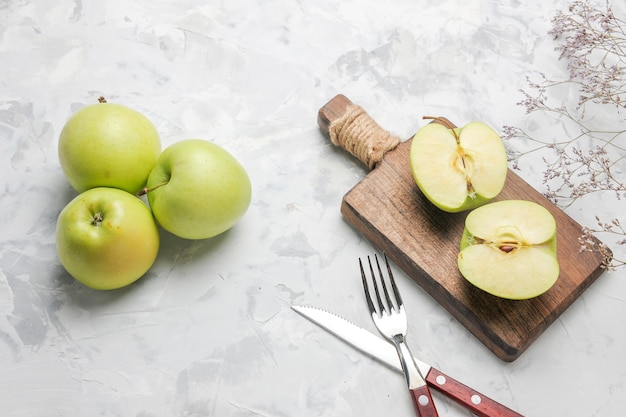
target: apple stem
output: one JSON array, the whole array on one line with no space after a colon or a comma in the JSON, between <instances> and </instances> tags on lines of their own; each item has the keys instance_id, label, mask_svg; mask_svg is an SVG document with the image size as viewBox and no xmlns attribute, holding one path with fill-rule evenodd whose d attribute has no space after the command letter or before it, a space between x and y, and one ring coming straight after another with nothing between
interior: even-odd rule
<instances>
[{"instance_id":1,"label":"apple stem","mask_svg":"<svg viewBox=\"0 0 626 417\"><path fill-rule=\"evenodd\" d=\"M98 102L101 103L107 103L107 101L105 97L104 96L100 96L98 99Z\"/></svg>"},{"instance_id":2,"label":"apple stem","mask_svg":"<svg viewBox=\"0 0 626 417\"><path fill-rule=\"evenodd\" d=\"M149 188L147 187L145 187L138 192L137 195L139 197L143 196L156 189L167 184L169 182L167 181L162 183L161 183Z\"/></svg>"},{"instance_id":3,"label":"apple stem","mask_svg":"<svg viewBox=\"0 0 626 417\"><path fill-rule=\"evenodd\" d=\"M433 120L445 126L450 129L453 133L457 142L458 144L459 142L459 136L458 136L456 131L455 130L455 126L445 118L440 116L423 116L422 118L425 120Z\"/></svg>"}]
</instances>

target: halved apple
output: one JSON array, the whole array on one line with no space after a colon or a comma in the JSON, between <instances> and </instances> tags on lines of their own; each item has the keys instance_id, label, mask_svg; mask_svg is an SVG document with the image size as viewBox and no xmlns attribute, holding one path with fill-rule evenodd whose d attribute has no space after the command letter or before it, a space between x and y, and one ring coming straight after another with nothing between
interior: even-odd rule
<instances>
[{"instance_id":1,"label":"halved apple","mask_svg":"<svg viewBox=\"0 0 626 417\"><path fill-rule=\"evenodd\" d=\"M470 122L462 128L456 128L444 118L434 118L436 122L430 123L420 129L413 138L410 151L410 160L413 176L422 193L436 206L447 212L458 212L474 208L484 204L499 194L504 185L508 168L507 154L501 138L492 128L482 122Z\"/></svg>"},{"instance_id":2,"label":"halved apple","mask_svg":"<svg viewBox=\"0 0 626 417\"><path fill-rule=\"evenodd\" d=\"M460 252L458 256L458 266L461 273L470 283L495 296L510 299L529 299L544 293L554 285L559 275L559 267L556 250L556 222L551 213L544 207L534 202L523 200L507 200L488 204L474 210L467 216L460 246Z\"/></svg>"}]
</instances>

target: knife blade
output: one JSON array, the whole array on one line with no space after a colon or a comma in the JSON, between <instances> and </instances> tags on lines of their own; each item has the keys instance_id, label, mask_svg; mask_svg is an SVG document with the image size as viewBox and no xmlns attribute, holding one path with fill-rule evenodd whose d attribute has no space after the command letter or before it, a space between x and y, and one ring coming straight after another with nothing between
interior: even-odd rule
<instances>
[{"instance_id":1,"label":"knife blade","mask_svg":"<svg viewBox=\"0 0 626 417\"><path fill-rule=\"evenodd\" d=\"M370 332L335 314L315 307L294 305L290 307L296 312L352 346L399 372L403 372L396 349L388 342ZM523 417L522 415L514 411L465 385L428 364L414 357L415 362L426 381L428 385L462 405L479 417Z\"/></svg>"},{"instance_id":2,"label":"knife blade","mask_svg":"<svg viewBox=\"0 0 626 417\"><path fill-rule=\"evenodd\" d=\"M324 310L315 307L301 306L292 306L291 308L298 313L353 346L372 357L382 362L391 368L399 372L403 372L396 349L389 343L385 340L343 318ZM428 364L414 358L419 370L422 375L427 375L431 368Z\"/></svg>"}]
</instances>

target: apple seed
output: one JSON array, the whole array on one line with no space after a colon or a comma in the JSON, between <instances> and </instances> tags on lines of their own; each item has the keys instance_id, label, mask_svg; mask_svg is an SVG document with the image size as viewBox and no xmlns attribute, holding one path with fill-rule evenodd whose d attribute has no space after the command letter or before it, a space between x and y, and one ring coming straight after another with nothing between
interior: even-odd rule
<instances>
[{"instance_id":1,"label":"apple seed","mask_svg":"<svg viewBox=\"0 0 626 417\"><path fill-rule=\"evenodd\" d=\"M509 245L505 244L499 247L500 250L504 252L509 253L516 249L517 247L513 245Z\"/></svg>"}]
</instances>

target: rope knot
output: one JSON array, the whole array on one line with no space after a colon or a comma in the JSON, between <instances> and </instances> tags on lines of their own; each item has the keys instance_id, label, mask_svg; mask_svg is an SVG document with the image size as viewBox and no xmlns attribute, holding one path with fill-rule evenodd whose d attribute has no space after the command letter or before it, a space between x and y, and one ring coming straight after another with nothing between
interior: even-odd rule
<instances>
[{"instance_id":1,"label":"rope knot","mask_svg":"<svg viewBox=\"0 0 626 417\"><path fill-rule=\"evenodd\" d=\"M385 153L395 148L400 143L400 139L380 127L360 106L352 104L346 108L345 114L341 117L331 122L329 126L329 135L332 143L337 146L341 147L367 165L371 171L377 163L381 161Z\"/></svg>"}]
</instances>

